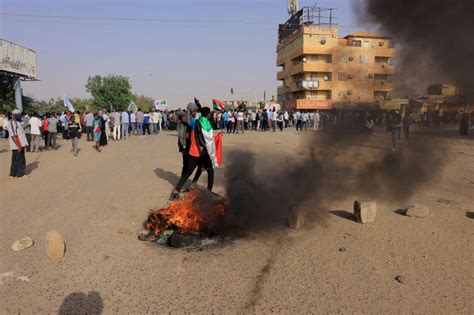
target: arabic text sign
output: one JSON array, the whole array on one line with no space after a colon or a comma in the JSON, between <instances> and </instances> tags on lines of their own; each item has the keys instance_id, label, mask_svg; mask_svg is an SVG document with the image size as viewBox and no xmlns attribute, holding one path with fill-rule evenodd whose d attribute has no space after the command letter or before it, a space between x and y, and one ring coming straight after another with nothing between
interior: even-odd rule
<instances>
[{"instance_id":1,"label":"arabic text sign","mask_svg":"<svg viewBox=\"0 0 474 315\"><path fill-rule=\"evenodd\" d=\"M0 71L5 71L33 78L37 78L36 59L36 55L34 51L24 48L20 46L4 40L0 39Z\"/></svg>"}]
</instances>

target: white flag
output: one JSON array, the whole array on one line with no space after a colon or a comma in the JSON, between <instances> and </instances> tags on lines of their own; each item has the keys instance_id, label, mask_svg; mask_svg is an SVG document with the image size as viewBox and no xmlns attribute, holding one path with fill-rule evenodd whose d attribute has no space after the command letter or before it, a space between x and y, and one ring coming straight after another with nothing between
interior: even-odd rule
<instances>
[{"instance_id":1,"label":"white flag","mask_svg":"<svg viewBox=\"0 0 474 315\"><path fill-rule=\"evenodd\" d=\"M69 97L65 96L64 99L64 105L68 110L69 111L72 113L76 112L75 111L74 107Z\"/></svg>"}]
</instances>

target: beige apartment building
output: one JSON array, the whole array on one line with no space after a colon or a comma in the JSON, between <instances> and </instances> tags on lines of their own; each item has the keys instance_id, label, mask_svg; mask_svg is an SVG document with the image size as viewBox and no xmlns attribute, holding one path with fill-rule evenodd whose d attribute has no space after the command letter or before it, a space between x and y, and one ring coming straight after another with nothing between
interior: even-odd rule
<instances>
[{"instance_id":1,"label":"beige apartment building","mask_svg":"<svg viewBox=\"0 0 474 315\"><path fill-rule=\"evenodd\" d=\"M339 29L332 21L332 9L312 8L303 8L291 17L285 24L281 24L279 28L279 40L277 48L277 66L281 68L277 74L277 79L283 83L277 89L278 100L286 109L300 109L307 110L340 108L349 109L365 108L377 105L379 101L387 99L393 89L392 76L394 72L393 58L396 54L391 38L387 36L365 32L356 32L339 39ZM330 17L324 16L326 12L330 12Z\"/></svg>"}]
</instances>

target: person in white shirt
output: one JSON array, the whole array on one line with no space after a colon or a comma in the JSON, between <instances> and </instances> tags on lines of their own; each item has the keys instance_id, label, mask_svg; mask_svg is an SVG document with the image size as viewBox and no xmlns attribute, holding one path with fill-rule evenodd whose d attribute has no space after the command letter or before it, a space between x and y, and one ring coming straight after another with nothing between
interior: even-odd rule
<instances>
[{"instance_id":1,"label":"person in white shirt","mask_svg":"<svg viewBox=\"0 0 474 315\"><path fill-rule=\"evenodd\" d=\"M128 138L129 134L130 116L128 112L127 111L123 111L121 115L121 123L122 139L126 140Z\"/></svg>"},{"instance_id":2,"label":"person in white shirt","mask_svg":"<svg viewBox=\"0 0 474 315\"><path fill-rule=\"evenodd\" d=\"M112 132L112 136L114 140L120 140L121 136L121 113L117 111L118 112L115 112L111 113L111 121L113 128Z\"/></svg>"},{"instance_id":3,"label":"person in white shirt","mask_svg":"<svg viewBox=\"0 0 474 315\"><path fill-rule=\"evenodd\" d=\"M159 132L163 131L162 130L163 115L159 110L157 113L158 127L158 131L159 129L158 133Z\"/></svg>"},{"instance_id":4,"label":"person in white shirt","mask_svg":"<svg viewBox=\"0 0 474 315\"><path fill-rule=\"evenodd\" d=\"M318 131L319 130L320 120L320 116L319 111L316 111L314 114L314 131Z\"/></svg>"},{"instance_id":5,"label":"person in white shirt","mask_svg":"<svg viewBox=\"0 0 474 315\"><path fill-rule=\"evenodd\" d=\"M17 109L12 112L12 119L5 123L5 127L8 131L8 138L10 149L12 152L12 157L10 171L10 178L20 178L25 175L26 165L25 152L25 148L28 144L25 133L23 127L21 116L21 112Z\"/></svg>"},{"instance_id":6,"label":"person in white shirt","mask_svg":"<svg viewBox=\"0 0 474 315\"><path fill-rule=\"evenodd\" d=\"M137 130L136 119L136 114L134 112L130 112L130 122L132 130L131 129L131 134L132 134Z\"/></svg>"},{"instance_id":7,"label":"person in white shirt","mask_svg":"<svg viewBox=\"0 0 474 315\"><path fill-rule=\"evenodd\" d=\"M29 122L31 129L31 142L30 151L33 152L38 152L40 148L40 142L42 134L41 128L42 126L42 122L39 118L39 117L38 113L34 113L32 117L30 118Z\"/></svg>"},{"instance_id":8,"label":"person in white shirt","mask_svg":"<svg viewBox=\"0 0 474 315\"><path fill-rule=\"evenodd\" d=\"M153 111L150 115L151 120L153 125L153 132L155 135L158 134L159 130L158 123L159 125L159 116L160 116L157 110L155 109L153 109Z\"/></svg>"}]
</instances>

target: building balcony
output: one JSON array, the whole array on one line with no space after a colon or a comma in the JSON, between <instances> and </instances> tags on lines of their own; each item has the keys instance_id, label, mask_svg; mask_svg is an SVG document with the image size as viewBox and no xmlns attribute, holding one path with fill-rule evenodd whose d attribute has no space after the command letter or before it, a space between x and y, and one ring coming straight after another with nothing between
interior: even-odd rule
<instances>
[{"instance_id":1,"label":"building balcony","mask_svg":"<svg viewBox=\"0 0 474 315\"><path fill-rule=\"evenodd\" d=\"M284 79L287 75L287 73L286 72L282 70L283 71L278 71L277 74L277 80L284 80Z\"/></svg>"},{"instance_id":2,"label":"building balcony","mask_svg":"<svg viewBox=\"0 0 474 315\"><path fill-rule=\"evenodd\" d=\"M380 80L374 80L374 90L377 91L392 91L393 89L393 83L392 81Z\"/></svg>"},{"instance_id":3,"label":"building balcony","mask_svg":"<svg viewBox=\"0 0 474 315\"><path fill-rule=\"evenodd\" d=\"M388 64L384 63L372 63L374 64L370 64L369 71L369 72L373 73L390 74L394 73L395 71L395 66L393 65Z\"/></svg>"},{"instance_id":4,"label":"building balcony","mask_svg":"<svg viewBox=\"0 0 474 315\"><path fill-rule=\"evenodd\" d=\"M299 63L291 68L290 71L290 75L294 75L299 73L310 72L332 72L333 70L333 65L330 63Z\"/></svg>"},{"instance_id":5,"label":"building balcony","mask_svg":"<svg viewBox=\"0 0 474 315\"><path fill-rule=\"evenodd\" d=\"M290 84L290 88L291 92L294 92L304 90L331 90L332 88L332 83L331 81L319 80L299 80L301 81L294 82Z\"/></svg>"}]
</instances>

